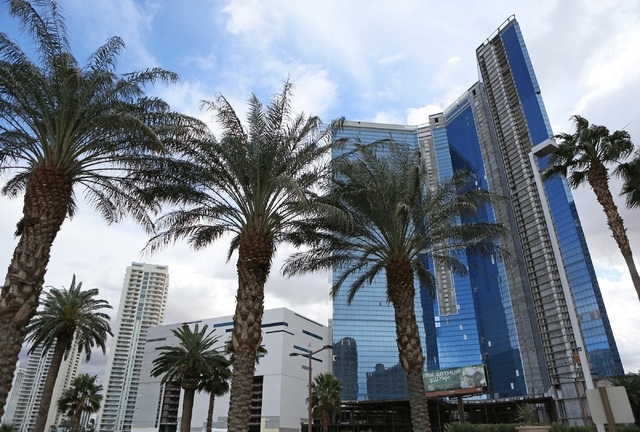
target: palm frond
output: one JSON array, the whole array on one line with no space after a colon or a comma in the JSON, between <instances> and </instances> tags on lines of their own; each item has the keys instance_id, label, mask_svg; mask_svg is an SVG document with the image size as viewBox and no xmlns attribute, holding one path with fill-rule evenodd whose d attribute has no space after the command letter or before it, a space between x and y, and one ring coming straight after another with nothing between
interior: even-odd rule
<instances>
[{"instance_id":1,"label":"palm frond","mask_svg":"<svg viewBox=\"0 0 640 432\"><path fill-rule=\"evenodd\" d=\"M626 204L628 208L636 208L640 207L640 150L635 153L634 158L630 161L619 165L614 172L614 175L621 177L624 183L620 194L626 196Z\"/></svg>"},{"instance_id":2,"label":"palm frond","mask_svg":"<svg viewBox=\"0 0 640 432\"><path fill-rule=\"evenodd\" d=\"M193 330L185 322L181 327L171 330L178 342L178 346L162 346L158 348L161 352L153 362L153 368L150 375L155 377L163 375L162 383L173 382L181 383L185 380L195 380L199 383L216 373L216 371L227 369L229 365L228 361L214 345L218 342L220 336L214 336L215 328L207 333L208 325L203 326L201 330L196 323Z\"/></svg>"},{"instance_id":3,"label":"palm frond","mask_svg":"<svg viewBox=\"0 0 640 432\"><path fill-rule=\"evenodd\" d=\"M355 142L355 150L333 160L333 182L326 194L317 199L313 216L299 222L295 244L311 244L310 250L292 255L286 262L282 272L286 277L314 271L333 269L334 277L332 292L334 298L346 283L348 290L346 301L351 303L359 290L367 286L393 263L408 262L424 288L434 290L435 280L425 263L431 260L455 273L465 274L467 270L463 257L466 251L485 254L503 252L498 239L507 233L503 226L491 222L476 220L478 210L501 198L472 185L474 178L468 173L458 172L450 180L431 190L424 190L418 154L405 144L386 139L366 145Z\"/></svg>"},{"instance_id":4,"label":"palm frond","mask_svg":"<svg viewBox=\"0 0 640 432\"><path fill-rule=\"evenodd\" d=\"M291 115L290 101L292 85L286 81L282 90L265 106L254 94L250 97L246 126L241 122L232 106L224 96L218 94L213 101L203 101L200 108L213 112L222 129L221 137L195 141L191 147L178 152L179 161L162 163L167 170L164 176L167 181L156 195L160 200L181 206L159 219L155 224L159 232L147 245L147 250L152 251L182 239L194 249L202 249L226 232L234 235L228 254L229 259L239 245L239 236L249 231L268 236L272 240L274 254L279 242L302 241L304 236L298 234L299 220L308 215L314 205L318 204L315 195L329 170L329 164L326 157L332 148L330 129L315 116ZM328 127L337 127L342 124L340 119L331 123Z\"/></svg>"},{"instance_id":5,"label":"palm frond","mask_svg":"<svg viewBox=\"0 0 640 432\"><path fill-rule=\"evenodd\" d=\"M76 278L74 274L69 289L59 289L52 287L47 293L42 303L43 309L36 314L27 327L28 336L25 341L33 343L29 353L33 353L37 347L42 346L44 354L53 347L62 336L68 341L65 350L67 354L75 343L78 347L79 352L85 351L87 362L91 357L91 351L93 347L100 347L103 353L106 353L106 342L108 335L113 336L109 323L110 317L100 310L113 308L106 300L96 298L99 294L99 289L82 290L82 282L76 283Z\"/></svg>"}]
</instances>

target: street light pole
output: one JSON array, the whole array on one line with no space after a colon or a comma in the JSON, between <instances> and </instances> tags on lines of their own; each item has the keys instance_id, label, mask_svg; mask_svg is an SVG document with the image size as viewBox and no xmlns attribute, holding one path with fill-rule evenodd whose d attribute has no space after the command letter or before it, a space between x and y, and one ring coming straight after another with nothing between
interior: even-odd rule
<instances>
[{"instance_id":1,"label":"street light pole","mask_svg":"<svg viewBox=\"0 0 640 432\"><path fill-rule=\"evenodd\" d=\"M311 352L311 350L308 354L296 353L290 353L290 356L300 356L309 358L308 367L308 432L312 432L312 375L312 365L313 355L314 355L324 350L333 348L333 345L324 345L323 347L315 351Z\"/></svg>"},{"instance_id":2,"label":"street light pole","mask_svg":"<svg viewBox=\"0 0 640 432\"><path fill-rule=\"evenodd\" d=\"M308 432L312 432L312 354L309 354L308 358L309 362L308 363Z\"/></svg>"}]
</instances>

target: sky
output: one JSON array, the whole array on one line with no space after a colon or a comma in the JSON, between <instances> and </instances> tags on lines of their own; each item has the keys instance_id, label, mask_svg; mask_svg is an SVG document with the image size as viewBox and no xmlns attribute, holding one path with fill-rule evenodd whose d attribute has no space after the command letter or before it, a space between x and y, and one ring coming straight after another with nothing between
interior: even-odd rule
<instances>
[{"instance_id":1,"label":"sky","mask_svg":"<svg viewBox=\"0 0 640 432\"><path fill-rule=\"evenodd\" d=\"M83 61L111 36L121 36L127 46L117 66L120 73L158 66L179 73L180 84L147 89L170 103L174 109L201 118L218 131L210 114L199 111L200 100L212 100L219 92L227 98L242 118L251 92L266 103L288 78L294 83L293 110L320 116L325 122L342 116L350 120L416 125L428 122L428 115L443 111L479 79L474 51L512 14L518 19L542 92L554 132L574 132L569 118L576 113L613 130L626 129L640 145L640 25L640 2L619 0L464 1L398 0L327 0L320 2L289 0L192 0L177 2L169 0L60 0L76 59ZM101 296L113 305L112 318L114 324L126 267L134 261L168 265L171 279L165 324L233 314L236 288L235 256L226 263L227 238L196 254L182 242L150 256L141 253L149 236L130 220L111 227L84 204L73 220L66 220L55 241L44 285L67 288L74 273L86 288L99 288ZM574 195L625 371L640 371L640 305L621 255L607 228L606 219L590 188L579 188ZM265 308L287 307L326 325L331 316L328 273L284 280L279 274L280 265L292 249L281 246L266 286ZM21 200L0 196L0 262L8 265L17 241L13 235L22 207ZM640 210L626 210L623 198L616 198L640 266ZM9 15L6 2L0 2L0 30L18 41L27 52L32 46ZM89 363L81 367L84 372L102 374L107 357L95 353ZM620 182L612 181L613 195L619 194Z\"/></svg>"}]
</instances>

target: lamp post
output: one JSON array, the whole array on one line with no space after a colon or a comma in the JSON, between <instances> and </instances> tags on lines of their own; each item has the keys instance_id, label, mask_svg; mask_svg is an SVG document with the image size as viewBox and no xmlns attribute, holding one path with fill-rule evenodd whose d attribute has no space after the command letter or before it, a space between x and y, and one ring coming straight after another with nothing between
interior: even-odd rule
<instances>
[{"instance_id":1,"label":"lamp post","mask_svg":"<svg viewBox=\"0 0 640 432\"><path fill-rule=\"evenodd\" d=\"M307 354L300 353L296 352L288 354L291 356L300 356L308 358L308 432L312 432L312 374L312 365L313 355L314 355L324 350L333 348L333 345L324 345L323 347L315 351L311 352L311 351Z\"/></svg>"},{"instance_id":2,"label":"lamp post","mask_svg":"<svg viewBox=\"0 0 640 432\"><path fill-rule=\"evenodd\" d=\"M540 198L545 222L549 230L549 234L554 257L556 262L563 292L568 311L570 323L573 329L578 354L587 389L594 389L594 383L587 357L586 349L580 325L576 314L576 310L566 271L562 257L555 228L543 184L540 171L536 161L534 157L543 157L555 152L558 147L554 139L550 138L533 147L529 153L529 157L538 194ZM597 425L598 432L604 432L604 426L600 424Z\"/></svg>"}]
</instances>

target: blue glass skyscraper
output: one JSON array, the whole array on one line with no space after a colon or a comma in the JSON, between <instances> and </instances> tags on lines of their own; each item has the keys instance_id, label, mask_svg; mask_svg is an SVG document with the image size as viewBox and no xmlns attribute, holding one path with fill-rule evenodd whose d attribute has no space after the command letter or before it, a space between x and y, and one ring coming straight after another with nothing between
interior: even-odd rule
<instances>
[{"instance_id":1,"label":"blue glass skyscraper","mask_svg":"<svg viewBox=\"0 0 640 432\"><path fill-rule=\"evenodd\" d=\"M537 193L531 164L528 155L532 147L553 136L532 66L517 22L510 17L477 51L480 80L442 113L430 116L429 124L417 127L353 122L347 122L339 137L357 138L363 143L390 137L419 148L426 168L425 188L447 178L456 170L463 169L476 173L477 184L507 198L483 209L477 217L485 220L499 222L510 228L511 235L502 244L511 257L477 255L469 252L465 257L469 271L466 276L454 275L446 269L435 269L439 288L433 299L424 291L417 293L415 304L426 359L425 371L482 363L488 368L488 397L553 394L558 400L559 416L571 423L580 423L583 417L584 384L575 341L576 328L571 327L558 269L561 265L566 270L592 372L600 377L623 373L622 367L573 199L564 179L555 178L545 183L546 198ZM345 399L394 399L407 397L398 360L392 306L387 303L384 278L362 289L350 306L346 305L346 294L340 294L334 301L333 331L336 358L334 370L343 383L350 382ZM542 199L548 200L554 226L547 226L542 215ZM551 247L551 235L557 236L562 256L561 263L556 260ZM539 168L544 169L546 159L539 159Z\"/></svg>"}]
</instances>

